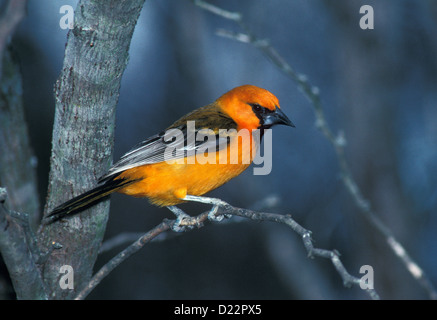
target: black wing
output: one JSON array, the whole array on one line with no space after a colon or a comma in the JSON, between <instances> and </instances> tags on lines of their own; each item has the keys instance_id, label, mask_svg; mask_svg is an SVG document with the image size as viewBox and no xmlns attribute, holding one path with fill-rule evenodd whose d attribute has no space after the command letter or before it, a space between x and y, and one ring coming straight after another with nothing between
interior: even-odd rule
<instances>
[{"instance_id":1,"label":"black wing","mask_svg":"<svg viewBox=\"0 0 437 320\"><path fill-rule=\"evenodd\" d=\"M109 169L108 173L100 178L99 182L103 182L128 169L144 165L180 159L194 154L199 151L202 153L215 147L216 151L223 149L229 144L230 137L223 134L219 129L236 129L236 124L231 118L217 110L215 106L210 105L196 110L177 121L165 131L150 137L141 143L124 155ZM211 121L211 117L219 116L219 121L215 121L217 128L207 128ZM230 135L237 132L229 131Z\"/></svg>"}]
</instances>

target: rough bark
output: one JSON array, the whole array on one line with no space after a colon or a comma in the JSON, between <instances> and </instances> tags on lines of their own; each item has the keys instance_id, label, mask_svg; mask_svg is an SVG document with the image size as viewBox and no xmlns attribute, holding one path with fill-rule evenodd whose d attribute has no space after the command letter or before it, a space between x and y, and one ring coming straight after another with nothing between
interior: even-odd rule
<instances>
[{"instance_id":1,"label":"rough bark","mask_svg":"<svg viewBox=\"0 0 437 320\"><path fill-rule=\"evenodd\" d=\"M45 211L45 215L57 205L94 186L99 176L107 170L112 160L115 119L115 110L118 100L121 78L128 62L128 52L135 25L145 0L121 1L97 0L93 1L80 1L75 11L74 27L68 35L63 68L55 87L55 96L56 106L52 142L52 150L48 197ZM80 289L89 281L105 229L110 203L106 201L87 210L71 219L43 227L39 231L39 243L46 250L50 250L55 242L63 247L53 251L41 268L44 279L50 291L49 297L55 299L64 299L73 298ZM74 289L62 289L58 282L62 276L61 269L63 265L71 266L74 273Z\"/></svg>"},{"instance_id":2,"label":"rough bark","mask_svg":"<svg viewBox=\"0 0 437 320\"><path fill-rule=\"evenodd\" d=\"M0 187L4 188L0 202L5 201L7 208L27 214L33 225L39 212L39 206L33 153L30 147L28 132L25 120L22 97L22 81L20 72L17 64L9 50L5 50L3 57L3 70L0 85ZM11 219L3 206L0 206L0 252L9 272L16 294L17 298L45 298L42 279L34 260L34 256L29 247L26 234L30 231L30 227L25 220L27 230L23 229L22 224L15 219ZM7 194L5 190L10 190Z\"/></svg>"}]
</instances>

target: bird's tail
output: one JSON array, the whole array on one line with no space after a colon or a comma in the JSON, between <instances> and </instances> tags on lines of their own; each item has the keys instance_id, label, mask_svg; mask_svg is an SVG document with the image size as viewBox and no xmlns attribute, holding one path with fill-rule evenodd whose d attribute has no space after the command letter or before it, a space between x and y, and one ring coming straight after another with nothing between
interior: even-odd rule
<instances>
[{"instance_id":1,"label":"bird's tail","mask_svg":"<svg viewBox=\"0 0 437 320\"><path fill-rule=\"evenodd\" d=\"M121 179L110 179L95 188L88 191L75 197L68 201L62 204L57 207L45 217L43 219L42 223L47 225L52 223L62 218L76 214L86 209L100 201L105 197L118 190L136 181Z\"/></svg>"}]
</instances>

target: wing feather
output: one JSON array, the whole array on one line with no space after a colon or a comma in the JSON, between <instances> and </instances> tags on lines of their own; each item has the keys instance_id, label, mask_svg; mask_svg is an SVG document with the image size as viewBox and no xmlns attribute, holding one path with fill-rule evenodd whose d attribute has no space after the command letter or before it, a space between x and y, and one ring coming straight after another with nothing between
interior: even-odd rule
<instances>
[{"instance_id":1,"label":"wing feather","mask_svg":"<svg viewBox=\"0 0 437 320\"><path fill-rule=\"evenodd\" d=\"M145 140L121 157L121 159L112 166L107 173L99 179L99 183L105 181L128 169L144 165L179 159L194 154L198 151L204 152L213 148L218 151L227 146L229 142L229 138L220 134L219 129L236 129L237 125L229 116L224 114L216 105L212 104L195 110L172 124L167 130L152 136ZM187 125L188 121L194 121L194 131L192 126ZM170 155L167 150L174 150Z\"/></svg>"}]
</instances>

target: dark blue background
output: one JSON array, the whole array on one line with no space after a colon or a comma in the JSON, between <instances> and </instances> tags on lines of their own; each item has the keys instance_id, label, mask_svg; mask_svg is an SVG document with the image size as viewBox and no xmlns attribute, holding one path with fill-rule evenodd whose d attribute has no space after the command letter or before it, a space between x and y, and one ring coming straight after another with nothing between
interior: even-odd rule
<instances>
[{"instance_id":1,"label":"dark blue background","mask_svg":"<svg viewBox=\"0 0 437 320\"><path fill-rule=\"evenodd\" d=\"M260 38L266 38L297 72L304 74L320 89L322 105L330 126L335 133L343 132L347 140L346 155L358 184L378 215L433 281L437 284L437 62L437 2L422 0L385 0L381 1L339 0L250 0L231 1L223 0L211 2L225 9L242 13L244 22ZM240 32L238 25L194 6L191 1L171 0L147 0L132 39L129 64L123 78L118 108L114 161L143 139L163 129L183 114L208 103L237 85L252 84L266 88L278 97L283 110L295 124L297 128L275 127L273 134L273 170L269 176L253 176L252 169L210 194L237 206L252 208L263 206L262 200L269 197L278 200L267 211L290 214L301 224L312 231L316 246L327 249L338 249L347 269L357 277L361 265L372 265L375 273L375 289L386 299L424 299L429 297L389 249L384 238L361 215L339 178L339 166L332 147L316 127L311 105L292 80L279 70L255 47L214 35L218 28ZM242 222L210 225L202 229L150 244L115 270L89 297L95 299L365 299L369 298L358 288L345 288L330 262L319 258L309 260L299 237L285 227L271 223ZM28 14L15 35L13 43L21 59L24 82L25 104L32 142L38 161L41 201L45 200L54 109L53 85L61 70L67 31L59 28L59 8L65 4L77 5L75 1L38 0L29 2ZM171 214L168 210L155 208L145 200L116 195L112 199L107 238L125 232L147 231ZM359 29L360 6L372 4L375 14L375 30ZM193 215L207 208L199 203L180 206ZM97 268L123 248L118 247L100 257Z\"/></svg>"}]
</instances>

